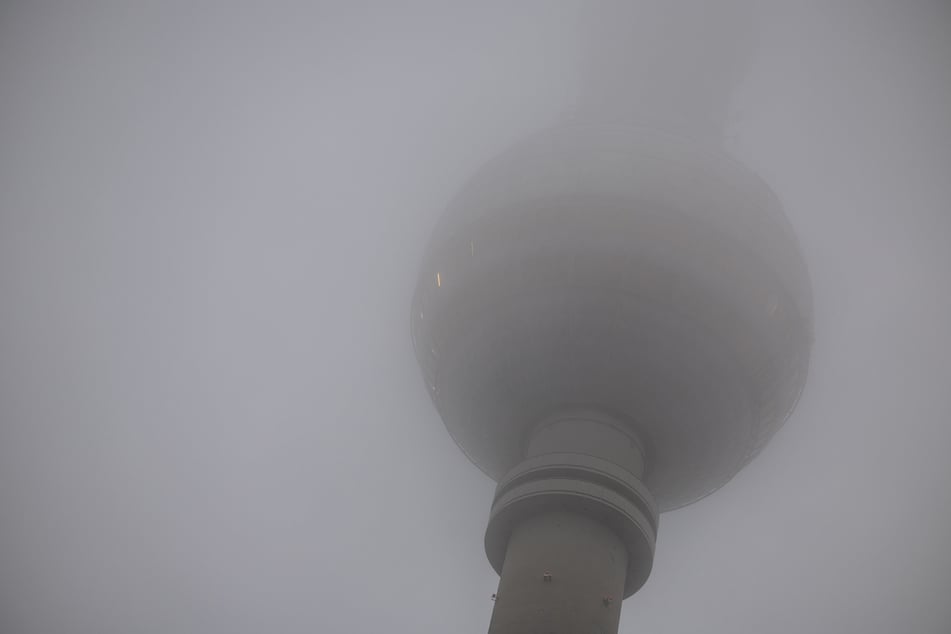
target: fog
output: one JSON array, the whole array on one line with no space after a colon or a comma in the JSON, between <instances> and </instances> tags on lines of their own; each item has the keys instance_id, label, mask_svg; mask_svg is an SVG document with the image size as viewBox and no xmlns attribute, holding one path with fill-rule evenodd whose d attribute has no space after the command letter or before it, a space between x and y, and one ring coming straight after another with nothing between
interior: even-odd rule
<instances>
[{"instance_id":1,"label":"fog","mask_svg":"<svg viewBox=\"0 0 951 634\"><path fill-rule=\"evenodd\" d=\"M717 11L698 1L623 5L561 1L513 3L4 3L0 9L0 631L4 634L334 632L485 632L497 583L481 541L494 486L455 446L432 407L412 352L408 310L423 250L439 214L478 166L522 137L580 113L715 136L775 189L797 234L813 281L815 340L807 386L796 411L759 457L715 495L661 517L653 575L642 590L624 603L620 632L834 632L946 634L951 627L951 288L951 6L941 2L733 2Z\"/></svg>"}]
</instances>

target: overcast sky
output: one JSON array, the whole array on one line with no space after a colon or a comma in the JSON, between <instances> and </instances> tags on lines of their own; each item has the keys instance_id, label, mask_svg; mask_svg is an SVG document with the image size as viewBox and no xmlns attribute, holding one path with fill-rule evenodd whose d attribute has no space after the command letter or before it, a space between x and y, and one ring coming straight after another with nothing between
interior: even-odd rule
<instances>
[{"instance_id":1,"label":"overcast sky","mask_svg":"<svg viewBox=\"0 0 951 634\"><path fill-rule=\"evenodd\" d=\"M951 9L945 1L764 2L733 20L696 20L694 0L668 20L664 3L643 4L643 13L583 2L372 4L4 2L0 10L0 631L4 634L212 634L325 632L478 633L486 631L497 581L481 547L494 484L464 458L439 421L419 375L410 340L409 305L424 246L440 211L479 165L524 135L558 122L591 96L592 60L614 59L615 37L678 38L715 29L747 55L730 71L729 108L720 112L728 149L775 188L799 237L813 281L816 335L808 383L795 414L756 460L723 489L693 506L662 516L652 578L624 605L620 632L946 634L951 628ZM709 77L700 54L648 64L619 61L598 81L644 87L686 71Z\"/></svg>"}]
</instances>

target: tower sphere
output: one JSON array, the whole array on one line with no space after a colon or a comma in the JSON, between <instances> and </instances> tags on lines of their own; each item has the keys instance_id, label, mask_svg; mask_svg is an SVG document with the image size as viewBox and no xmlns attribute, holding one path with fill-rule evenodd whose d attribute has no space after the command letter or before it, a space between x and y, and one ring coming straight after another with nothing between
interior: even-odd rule
<instances>
[{"instance_id":1,"label":"tower sphere","mask_svg":"<svg viewBox=\"0 0 951 634\"><path fill-rule=\"evenodd\" d=\"M424 259L412 307L412 331L417 358L436 407L455 441L475 464L496 481L523 459L532 433L558 412L589 412L628 434L641 456L642 478L661 511L687 505L722 486L759 452L793 409L805 381L811 338L811 295L807 272L793 234L771 189L753 173L721 152L653 131L618 127L566 126L537 134L485 165L451 204L436 227Z\"/></svg>"}]
</instances>

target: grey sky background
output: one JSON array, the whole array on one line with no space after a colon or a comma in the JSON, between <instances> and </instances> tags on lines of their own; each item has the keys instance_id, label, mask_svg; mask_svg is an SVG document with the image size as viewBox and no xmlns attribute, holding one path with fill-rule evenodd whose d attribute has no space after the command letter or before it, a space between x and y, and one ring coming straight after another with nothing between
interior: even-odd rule
<instances>
[{"instance_id":1,"label":"grey sky background","mask_svg":"<svg viewBox=\"0 0 951 634\"><path fill-rule=\"evenodd\" d=\"M409 335L409 304L423 248L442 208L479 165L518 138L569 115L587 92L592 51L611 51L592 23L632 12L617 5L563 2L406 4L4 3L0 11L0 634L336 632L485 632L497 581L481 548L493 484L456 449L433 409L418 373ZM662 516L653 576L624 606L621 632L835 632L945 634L951 630L951 119L951 9L943 2L774 2L756 3L748 16L756 35L726 113L728 149L774 186L800 239L813 281L816 338L807 388L794 415L760 456L723 489L693 506ZM692 15L664 22L663 3L648 4L637 27L658 39ZM664 75L661 61L617 69L635 86ZM731 20L718 20L728 40Z\"/></svg>"}]
</instances>

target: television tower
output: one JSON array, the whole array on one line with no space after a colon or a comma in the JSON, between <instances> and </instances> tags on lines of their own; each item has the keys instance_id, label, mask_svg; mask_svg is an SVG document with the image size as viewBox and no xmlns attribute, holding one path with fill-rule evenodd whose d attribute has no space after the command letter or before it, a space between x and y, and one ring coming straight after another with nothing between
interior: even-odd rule
<instances>
[{"instance_id":1,"label":"television tower","mask_svg":"<svg viewBox=\"0 0 951 634\"><path fill-rule=\"evenodd\" d=\"M598 116L596 107L576 119L528 138L485 165L460 193L439 221L424 257L412 306L412 337L427 389L450 434L468 457L498 483L485 532L485 554L500 577L489 634L616 634L622 601L644 585L652 568L659 513L689 504L721 487L759 452L793 409L805 382L811 339L811 294L807 271L777 198L762 180L701 134L675 135Z\"/></svg>"}]
</instances>

